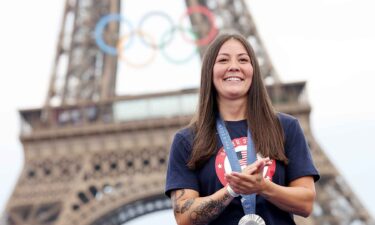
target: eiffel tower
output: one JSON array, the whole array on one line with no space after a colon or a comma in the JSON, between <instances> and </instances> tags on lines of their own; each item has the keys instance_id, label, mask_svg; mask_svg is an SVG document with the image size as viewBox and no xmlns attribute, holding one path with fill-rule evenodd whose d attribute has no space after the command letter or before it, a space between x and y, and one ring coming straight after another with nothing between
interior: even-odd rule
<instances>
[{"instance_id":1,"label":"eiffel tower","mask_svg":"<svg viewBox=\"0 0 375 225\"><path fill-rule=\"evenodd\" d=\"M171 208L171 202L163 195L164 189L166 165L170 144L175 132L190 121L198 95L196 88L177 91L131 96L116 96L115 91L117 64L117 55L105 54L98 46L93 37L95 26L103 16L120 13L121 0L66 0L55 60L45 105L37 109L21 110L22 126L20 138L24 148L25 162L21 175L6 208L3 223L10 225L119 225L149 213ZM321 180L316 184L317 196L313 214L307 219L296 217L297 224L318 225L347 225L374 224L374 221L320 147L313 137L309 123L310 106L306 98L305 82L287 83L281 82L262 43L254 22L244 0L185 0L187 7L200 5L206 7L215 15L217 26L220 32L235 31L245 35L253 45L258 57L269 94L278 111L289 113L298 118L307 137L314 160L321 174ZM209 34L212 23L203 15L195 13L190 16L192 27L198 38L203 38ZM104 29L105 42L110 46L116 46L119 40L119 24L111 23ZM168 113L158 110L158 106L168 101ZM205 46L199 46L200 53L204 54Z\"/></svg>"}]
</instances>

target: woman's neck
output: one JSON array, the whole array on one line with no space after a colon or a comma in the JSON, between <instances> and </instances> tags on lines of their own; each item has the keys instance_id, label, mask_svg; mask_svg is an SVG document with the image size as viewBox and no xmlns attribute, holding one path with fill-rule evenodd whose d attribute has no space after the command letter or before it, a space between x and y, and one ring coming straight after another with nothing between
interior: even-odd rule
<instances>
[{"instance_id":1,"label":"woman's neck","mask_svg":"<svg viewBox=\"0 0 375 225\"><path fill-rule=\"evenodd\" d=\"M218 105L221 118L226 121L235 121L242 120L246 119L246 112L247 104L246 100L240 99L236 100L218 100Z\"/></svg>"}]
</instances>

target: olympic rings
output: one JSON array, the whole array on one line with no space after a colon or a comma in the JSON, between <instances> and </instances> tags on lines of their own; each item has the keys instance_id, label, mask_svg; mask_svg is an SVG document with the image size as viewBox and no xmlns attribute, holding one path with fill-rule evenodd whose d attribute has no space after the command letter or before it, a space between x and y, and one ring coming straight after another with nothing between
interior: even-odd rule
<instances>
[{"instance_id":1,"label":"olympic rings","mask_svg":"<svg viewBox=\"0 0 375 225\"><path fill-rule=\"evenodd\" d=\"M128 37L133 35L133 33L137 33L136 34L141 36L145 36L145 35L142 31L138 30L135 31L134 31L129 35L125 35L121 37L117 46L117 51L118 49L120 59L121 59L126 62L129 66L138 67L142 67L152 62L156 55L156 49L153 49L151 56L143 63L135 63L128 60L126 60L122 50L124 46L124 43ZM156 45L156 44L153 39L152 41L152 36L148 35L149 38L151 38L151 44Z\"/></svg>"},{"instance_id":2,"label":"olympic rings","mask_svg":"<svg viewBox=\"0 0 375 225\"><path fill-rule=\"evenodd\" d=\"M173 63L180 64L188 61L193 58L196 53L198 52L196 46L203 46L208 44L213 40L217 33L217 28L215 22L214 14L207 8L201 5L197 5L186 8L187 9L180 18L180 22L178 26L175 25L171 17L165 13L160 11L152 11L144 15L139 22L135 30L131 22L120 14L109 14L104 16L100 19L95 27L94 35L97 46L105 53L114 56L118 55L120 59L124 61L131 66L136 67L144 66L155 58L156 54L156 50L160 50L165 59ZM126 50L132 43L135 36L138 36L143 44L152 49L153 51L149 58L144 63L138 64L131 62L127 59L122 51ZM195 45L193 52L186 57L181 59L174 59L167 54L166 48L172 41L175 36L175 32L181 32L184 40ZM185 17L189 16L194 13L200 13L207 17L211 27L207 35L199 39L195 33L189 28L182 28L182 22ZM105 38L103 36L106 26L112 21L117 21L121 23L125 23L130 31L120 37L116 46L112 46L105 42ZM150 18L155 16L161 17L166 20L171 26L171 28L162 33L160 40L156 41L152 36L143 31L144 25Z\"/></svg>"}]
</instances>

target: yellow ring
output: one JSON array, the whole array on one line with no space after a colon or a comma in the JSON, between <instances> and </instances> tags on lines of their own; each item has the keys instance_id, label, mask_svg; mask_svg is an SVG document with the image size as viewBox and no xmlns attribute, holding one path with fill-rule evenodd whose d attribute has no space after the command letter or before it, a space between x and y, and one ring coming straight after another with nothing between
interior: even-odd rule
<instances>
[{"instance_id":1,"label":"yellow ring","mask_svg":"<svg viewBox=\"0 0 375 225\"><path fill-rule=\"evenodd\" d=\"M130 61L126 59L122 50L124 46L125 41L131 36L134 34L134 33L143 37L147 37L150 38L151 42L155 47L156 45L156 43L152 37L153 36L147 35L143 32L139 30L135 30L129 34L126 34L121 37L118 42L117 47L118 54L120 59L130 66L137 68L145 67L148 63L149 64L155 59L156 55L156 49L152 49L152 53L150 57L143 63L135 63Z\"/></svg>"}]
</instances>

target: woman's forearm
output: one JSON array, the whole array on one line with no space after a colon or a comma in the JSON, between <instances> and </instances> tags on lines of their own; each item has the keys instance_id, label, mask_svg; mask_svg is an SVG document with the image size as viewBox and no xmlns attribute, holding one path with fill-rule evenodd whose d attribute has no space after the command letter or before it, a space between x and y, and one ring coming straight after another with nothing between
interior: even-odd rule
<instances>
[{"instance_id":1,"label":"woman's forearm","mask_svg":"<svg viewBox=\"0 0 375 225\"><path fill-rule=\"evenodd\" d=\"M267 199L267 200L285 211L305 217L309 216L311 213L313 208L313 204L315 197L315 193L314 189L306 187L300 186L289 186L287 187L278 185L272 182L267 180L265 184L265 189L258 193Z\"/></svg>"},{"instance_id":2,"label":"woman's forearm","mask_svg":"<svg viewBox=\"0 0 375 225\"><path fill-rule=\"evenodd\" d=\"M225 176L228 183L236 193L245 194L251 194L256 193L261 195L267 199L267 200L283 210L291 213L306 217L312 212L313 204L315 197L315 189L313 177L309 176L302 177L295 179L288 184L288 186L283 186L276 184L269 180L263 177L263 168L265 164L265 161L259 160L244 169L241 173L233 172Z\"/></svg>"},{"instance_id":3,"label":"woman's forearm","mask_svg":"<svg viewBox=\"0 0 375 225\"><path fill-rule=\"evenodd\" d=\"M216 192L212 195L205 197L195 197L190 198L185 196L185 190L180 190L176 191L172 197L175 217L178 225L204 225L208 223L218 217L224 210L233 198L228 192L225 187Z\"/></svg>"}]
</instances>

